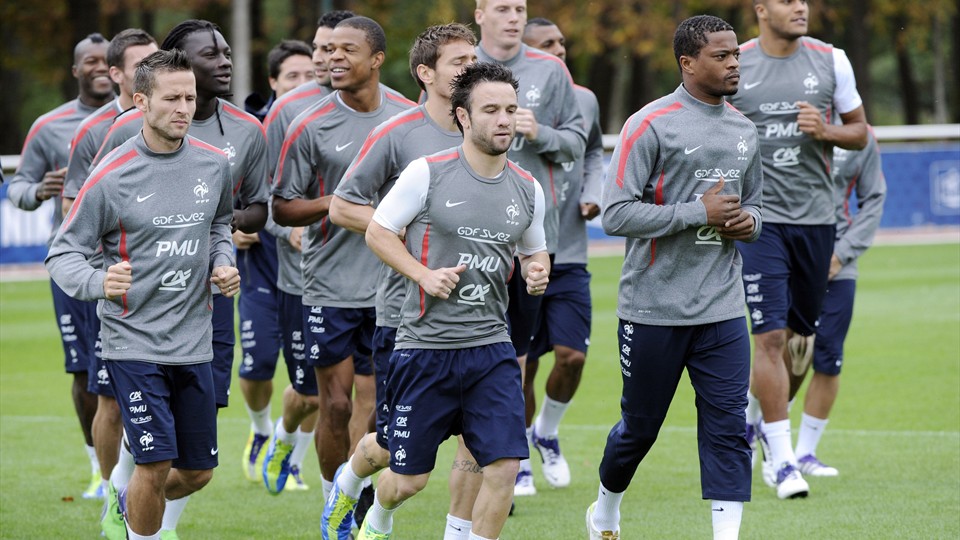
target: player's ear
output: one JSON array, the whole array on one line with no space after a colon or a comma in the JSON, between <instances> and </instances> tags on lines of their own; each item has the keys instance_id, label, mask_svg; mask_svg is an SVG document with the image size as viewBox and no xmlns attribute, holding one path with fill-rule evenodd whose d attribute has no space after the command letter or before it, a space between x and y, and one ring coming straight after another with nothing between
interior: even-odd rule
<instances>
[{"instance_id":1,"label":"player's ear","mask_svg":"<svg viewBox=\"0 0 960 540\"><path fill-rule=\"evenodd\" d=\"M133 101L136 108L142 112L146 112L147 108L147 104L148 98L145 94L139 92L133 93Z\"/></svg>"},{"instance_id":2,"label":"player's ear","mask_svg":"<svg viewBox=\"0 0 960 540\"><path fill-rule=\"evenodd\" d=\"M679 61L680 68L682 73L693 75L694 71L694 67L693 65L696 60L696 58L685 55L681 55Z\"/></svg>"},{"instance_id":3,"label":"player's ear","mask_svg":"<svg viewBox=\"0 0 960 540\"><path fill-rule=\"evenodd\" d=\"M424 85L430 84L433 80L435 72L431 68L424 64L419 64L416 69L417 75Z\"/></svg>"},{"instance_id":4,"label":"player's ear","mask_svg":"<svg viewBox=\"0 0 960 540\"><path fill-rule=\"evenodd\" d=\"M456 111L456 115L461 125L465 129L469 127L469 113L465 108L461 107L457 107Z\"/></svg>"}]
</instances>

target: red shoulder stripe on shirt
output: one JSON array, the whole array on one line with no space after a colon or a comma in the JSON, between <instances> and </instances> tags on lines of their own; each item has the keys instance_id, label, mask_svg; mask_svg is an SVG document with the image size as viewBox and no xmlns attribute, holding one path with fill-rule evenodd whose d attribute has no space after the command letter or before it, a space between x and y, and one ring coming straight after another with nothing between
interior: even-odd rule
<instances>
[{"instance_id":1,"label":"red shoulder stripe on shirt","mask_svg":"<svg viewBox=\"0 0 960 540\"><path fill-rule=\"evenodd\" d=\"M740 46L740 50L741 52L755 48L757 45L757 41L753 40L752 40Z\"/></svg>"},{"instance_id":2,"label":"red shoulder stripe on shirt","mask_svg":"<svg viewBox=\"0 0 960 540\"><path fill-rule=\"evenodd\" d=\"M678 101L668 106L657 110L647 115L636 130L632 133L628 135L625 129L621 135L619 160L617 169L616 182L618 187L623 188L623 177L628 156L633 145L640 136L642 136L654 119L674 111L682 108L682 106Z\"/></svg>"},{"instance_id":3,"label":"red shoulder stripe on shirt","mask_svg":"<svg viewBox=\"0 0 960 540\"><path fill-rule=\"evenodd\" d=\"M71 222L79 207L86 192L96 184L108 173L120 167L138 155L136 149L131 149L125 154L118 156L114 159L102 165L96 173L96 174L88 179L80 190L72 207L69 214L65 220L63 226L65 226Z\"/></svg>"},{"instance_id":4,"label":"red shoulder stripe on shirt","mask_svg":"<svg viewBox=\"0 0 960 540\"><path fill-rule=\"evenodd\" d=\"M555 62L562 66L565 74L569 80L571 84L575 84L567 68L565 63L559 58L553 55L548 54L535 51L536 50L527 50L525 55L529 58L539 59L543 60L547 60Z\"/></svg>"},{"instance_id":5,"label":"red shoulder stripe on shirt","mask_svg":"<svg viewBox=\"0 0 960 540\"><path fill-rule=\"evenodd\" d=\"M104 152L106 143L110 138L114 130L135 120L142 120L143 113L137 109L133 111L119 116L109 130L100 146L96 155L94 158L93 163L98 163L103 152Z\"/></svg>"},{"instance_id":6,"label":"red shoulder stripe on shirt","mask_svg":"<svg viewBox=\"0 0 960 540\"><path fill-rule=\"evenodd\" d=\"M440 155L429 156L425 158L429 163L434 163L444 161L446 161L457 158L459 154L458 151L455 150L449 153Z\"/></svg>"},{"instance_id":7,"label":"red shoulder stripe on shirt","mask_svg":"<svg viewBox=\"0 0 960 540\"><path fill-rule=\"evenodd\" d=\"M256 126L265 137L266 133L264 125L253 116L246 112L241 110L231 103L224 101L224 111L235 117L248 122Z\"/></svg>"},{"instance_id":8,"label":"red shoulder stripe on shirt","mask_svg":"<svg viewBox=\"0 0 960 540\"><path fill-rule=\"evenodd\" d=\"M282 108L288 104L298 100L313 96L324 91L318 84L314 89L294 94L295 93L290 93L284 96L273 105L264 122L265 129L270 123L274 121Z\"/></svg>"},{"instance_id":9,"label":"red shoulder stripe on shirt","mask_svg":"<svg viewBox=\"0 0 960 540\"><path fill-rule=\"evenodd\" d=\"M393 101L412 107L417 105L416 103L402 96L396 95L390 92L385 92L387 98Z\"/></svg>"},{"instance_id":10,"label":"red shoulder stripe on shirt","mask_svg":"<svg viewBox=\"0 0 960 540\"><path fill-rule=\"evenodd\" d=\"M277 172L275 176L275 185L279 186L282 180L283 168L286 156L292 143L297 139L311 122L333 110L337 105L332 101L326 105L312 113L297 125L294 130L286 136L282 145Z\"/></svg>"},{"instance_id":11,"label":"red shoulder stripe on shirt","mask_svg":"<svg viewBox=\"0 0 960 540\"><path fill-rule=\"evenodd\" d=\"M832 53L833 49L832 47L828 46L821 45L807 41L808 40L802 40L802 45L806 48L820 52Z\"/></svg>"},{"instance_id":12,"label":"red shoulder stripe on shirt","mask_svg":"<svg viewBox=\"0 0 960 540\"><path fill-rule=\"evenodd\" d=\"M70 158L72 158L75 148L84 137L94 126L106 121L110 120L117 114L111 109L100 114L102 115L85 120L71 142L70 151Z\"/></svg>"},{"instance_id":13,"label":"red shoulder stripe on shirt","mask_svg":"<svg viewBox=\"0 0 960 540\"><path fill-rule=\"evenodd\" d=\"M77 109L75 107L71 107L57 114L52 115L39 121L29 132L24 142L21 154L25 153L25 151L29 143L39 130L44 126L52 121L68 116L75 113Z\"/></svg>"},{"instance_id":14,"label":"red shoulder stripe on shirt","mask_svg":"<svg viewBox=\"0 0 960 540\"><path fill-rule=\"evenodd\" d=\"M374 144L395 128L409 122L417 120L423 119L424 115L422 110L417 110L414 113L400 117L372 133L367 137L360 151L354 161L352 165L344 176L344 178L348 178L354 170L367 155Z\"/></svg>"},{"instance_id":15,"label":"red shoulder stripe on shirt","mask_svg":"<svg viewBox=\"0 0 960 540\"><path fill-rule=\"evenodd\" d=\"M509 168L516 172L518 175L527 180L533 182L535 181L534 177L511 161L508 160L507 164Z\"/></svg>"},{"instance_id":16,"label":"red shoulder stripe on shirt","mask_svg":"<svg viewBox=\"0 0 960 540\"><path fill-rule=\"evenodd\" d=\"M193 137L188 137L189 144L203 149L211 151L224 156L226 155L223 150L201 140L197 139Z\"/></svg>"}]
</instances>

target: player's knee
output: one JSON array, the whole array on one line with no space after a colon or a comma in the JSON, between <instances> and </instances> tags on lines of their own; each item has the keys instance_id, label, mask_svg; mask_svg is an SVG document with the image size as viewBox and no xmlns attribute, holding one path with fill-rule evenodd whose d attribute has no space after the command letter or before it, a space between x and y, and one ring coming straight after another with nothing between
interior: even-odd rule
<instances>
[{"instance_id":1,"label":"player's knee","mask_svg":"<svg viewBox=\"0 0 960 540\"><path fill-rule=\"evenodd\" d=\"M397 475L397 480L395 483L395 500L404 501L414 496L425 488L429 477L428 473L420 475Z\"/></svg>"},{"instance_id":2,"label":"player's knee","mask_svg":"<svg viewBox=\"0 0 960 540\"><path fill-rule=\"evenodd\" d=\"M770 361L781 361L782 356L786 343L786 334L785 330L781 329L754 335L754 341L758 359L763 357Z\"/></svg>"},{"instance_id":3,"label":"player's knee","mask_svg":"<svg viewBox=\"0 0 960 540\"><path fill-rule=\"evenodd\" d=\"M184 470L180 470L182 480L188 491L192 493L198 491L207 485L212 479L213 473L213 469L201 470Z\"/></svg>"},{"instance_id":4,"label":"player's knee","mask_svg":"<svg viewBox=\"0 0 960 540\"><path fill-rule=\"evenodd\" d=\"M567 374L575 376L581 374L585 361L585 353L575 349L564 347L555 347L556 357L556 367L562 370Z\"/></svg>"},{"instance_id":5,"label":"player's knee","mask_svg":"<svg viewBox=\"0 0 960 540\"><path fill-rule=\"evenodd\" d=\"M483 468L483 483L495 488L500 487L504 487L512 489L519 471L519 460L514 458L504 458L493 462Z\"/></svg>"},{"instance_id":6,"label":"player's knee","mask_svg":"<svg viewBox=\"0 0 960 540\"><path fill-rule=\"evenodd\" d=\"M348 421L352 414L352 403L349 394L342 393L330 394L326 395L322 405L322 410L321 414L328 415L331 419L343 421Z\"/></svg>"}]
</instances>

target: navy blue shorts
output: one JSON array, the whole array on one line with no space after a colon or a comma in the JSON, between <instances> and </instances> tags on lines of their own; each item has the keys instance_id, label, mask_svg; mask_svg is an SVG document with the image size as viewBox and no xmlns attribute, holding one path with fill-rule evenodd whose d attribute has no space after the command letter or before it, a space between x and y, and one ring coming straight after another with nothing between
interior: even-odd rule
<instances>
[{"instance_id":1,"label":"navy blue shorts","mask_svg":"<svg viewBox=\"0 0 960 540\"><path fill-rule=\"evenodd\" d=\"M237 303L240 319L240 339L243 357L238 369L238 374L241 378L257 381L271 380L274 375L281 348L282 338L278 312L277 293L275 286L244 279L241 283L241 293ZM252 254L247 253L247 259Z\"/></svg>"},{"instance_id":2,"label":"navy blue shorts","mask_svg":"<svg viewBox=\"0 0 960 540\"><path fill-rule=\"evenodd\" d=\"M77 300L67 295L51 278L50 282L55 314L64 352L64 368L67 373L88 373L90 365L96 363L96 345L98 338L100 324L97 315L97 302L90 302Z\"/></svg>"},{"instance_id":3,"label":"navy blue shorts","mask_svg":"<svg viewBox=\"0 0 960 540\"><path fill-rule=\"evenodd\" d=\"M319 395L314 370L307 362L306 347L303 329L303 311L302 296L290 294L278 289L277 293L278 307L278 317L282 335L284 356L291 385L300 394L310 396Z\"/></svg>"},{"instance_id":4,"label":"navy blue shorts","mask_svg":"<svg viewBox=\"0 0 960 540\"><path fill-rule=\"evenodd\" d=\"M303 305L303 327L306 335L307 357L308 364L314 367L327 367L335 365L353 355L354 370L357 375L373 375L373 367L371 358L373 335L376 324L375 308L347 308L312 306Z\"/></svg>"},{"instance_id":5,"label":"navy blue shorts","mask_svg":"<svg viewBox=\"0 0 960 540\"><path fill-rule=\"evenodd\" d=\"M813 365L815 372L833 376L839 375L842 367L844 344L852 319L856 286L856 280L849 279L830 281L828 287L814 343Z\"/></svg>"},{"instance_id":6,"label":"navy blue shorts","mask_svg":"<svg viewBox=\"0 0 960 540\"><path fill-rule=\"evenodd\" d=\"M228 407L235 345L234 307L233 298L228 298L216 293L213 297L212 328L212 341L214 358L211 364L211 368L213 375L216 404L218 408Z\"/></svg>"},{"instance_id":7,"label":"navy blue shorts","mask_svg":"<svg viewBox=\"0 0 960 540\"><path fill-rule=\"evenodd\" d=\"M590 283L591 275L583 264L560 264L553 267L550 274L550 281L543 297L538 327L533 337L528 360L538 358L551 350L554 345L561 345L585 353L589 345L591 326L592 305L590 291Z\"/></svg>"},{"instance_id":8,"label":"navy blue shorts","mask_svg":"<svg viewBox=\"0 0 960 540\"><path fill-rule=\"evenodd\" d=\"M721 322L683 327L642 325L621 319L619 331L620 365L622 376L621 420L610 430L600 468L600 480L610 491L623 492L629 486L638 466L655 442L685 367L696 394L697 424L702 496L706 500L750 501L751 492L751 455L745 432L745 409L750 370L750 342L745 320L740 318Z\"/></svg>"},{"instance_id":9,"label":"navy blue shorts","mask_svg":"<svg viewBox=\"0 0 960 540\"><path fill-rule=\"evenodd\" d=\"M447 350L397 349L391 358L387 384L387 402L390 406L389 445L391 470L399 474L414 475L426 473L434 469L438 446L448 437L462 433L466 445L481 467L505 458L526 459L529 455L525 429L520 369L512 346L507 342L470 348Z\"/></svg>"},{"instance_id":10,"label":"navy blue shorts","mask_svg":"<svg viewBox=\"0 0 960 540\"><path fill-rule=\"evenodd\" d=\"M108 370L105 363L98 351L95 360L88 371L88 379L87 388L88 392L101 396L112 398L116 397L112 386ZM98 337L97 343L99 348L100 341Z\"/></svg>"},{"instance_id":11,"label":"navy blue shorts","mask_svg":"<svg viewBox=\"0 0 960 540\"><path fill-rule=\"evenodd\" d=\"M377 443L384 449L388 449L388 439L387 435L390 418L389 413L390 409L386 401L386 391L387 379L390 363L390 359L393 353L396 339L397 328L377 326L374 332L373 341L373 352L374 372L376 388L376 421Z\"/></svg>"},{"instance_id":12,"label":"navy blue shorts","mask_svg":"<svg viewBox=\"0 0 960 540\"><path fill-rule=\"evenodd\" d=\"M183 365L164 365L139 361L108 361L106 366L110 374L135 463L142 464L172 460L172 467L190 470L205 470L215 468L218 463L217 428L217 409L214 396L211 363Z\"/></svg>"},{"instance_id":13,"label":"navy blue shorts","mask_svg":"<svg viewBox=\"0 0 960 540\"><path fill-rule=\"evenodd\" d=\"M788 328L801 335L808 336L814 334L826 290L829 267L833 252L835 229L833 225L794 225L765 223L757 242L749 243L738 242L737 246L743 258L743 278L747 306L752 323L752 334L758 334Z\"/></svg>"},{"instance_id":14,"label":"navy blue shorts","mask_svg":"<svg viewBox=\"0 0 960 540\"><path fill-rule=\"evenodd\" d=\"M543 295L534 296L527 293L525 280L521 274L519 259L514 258L514 267L512 275L508 282L508 294L509 298L506 316L511 340L518 358L529 353L534 330L537 325L542 303Z\"/></svg>"}]
</instances>

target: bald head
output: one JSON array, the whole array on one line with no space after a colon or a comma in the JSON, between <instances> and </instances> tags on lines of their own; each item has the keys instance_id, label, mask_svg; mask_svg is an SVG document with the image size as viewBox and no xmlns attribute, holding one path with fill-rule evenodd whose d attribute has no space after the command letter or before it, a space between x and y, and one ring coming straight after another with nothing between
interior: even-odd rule
<instances>
[{"instance_id":1,"label":"bald head","mask_svg":"<svg viewBox=\"0 0 960 540\"><path fill-rule=\"evenodd\" d=\"M78 65L82 63L82 57L92 49L97 50L103 49L105 55L106 50L109 45L109 41L100 33L92 33L76 44L74 50L74 66Z\"/></svg>"}]
</instances>

